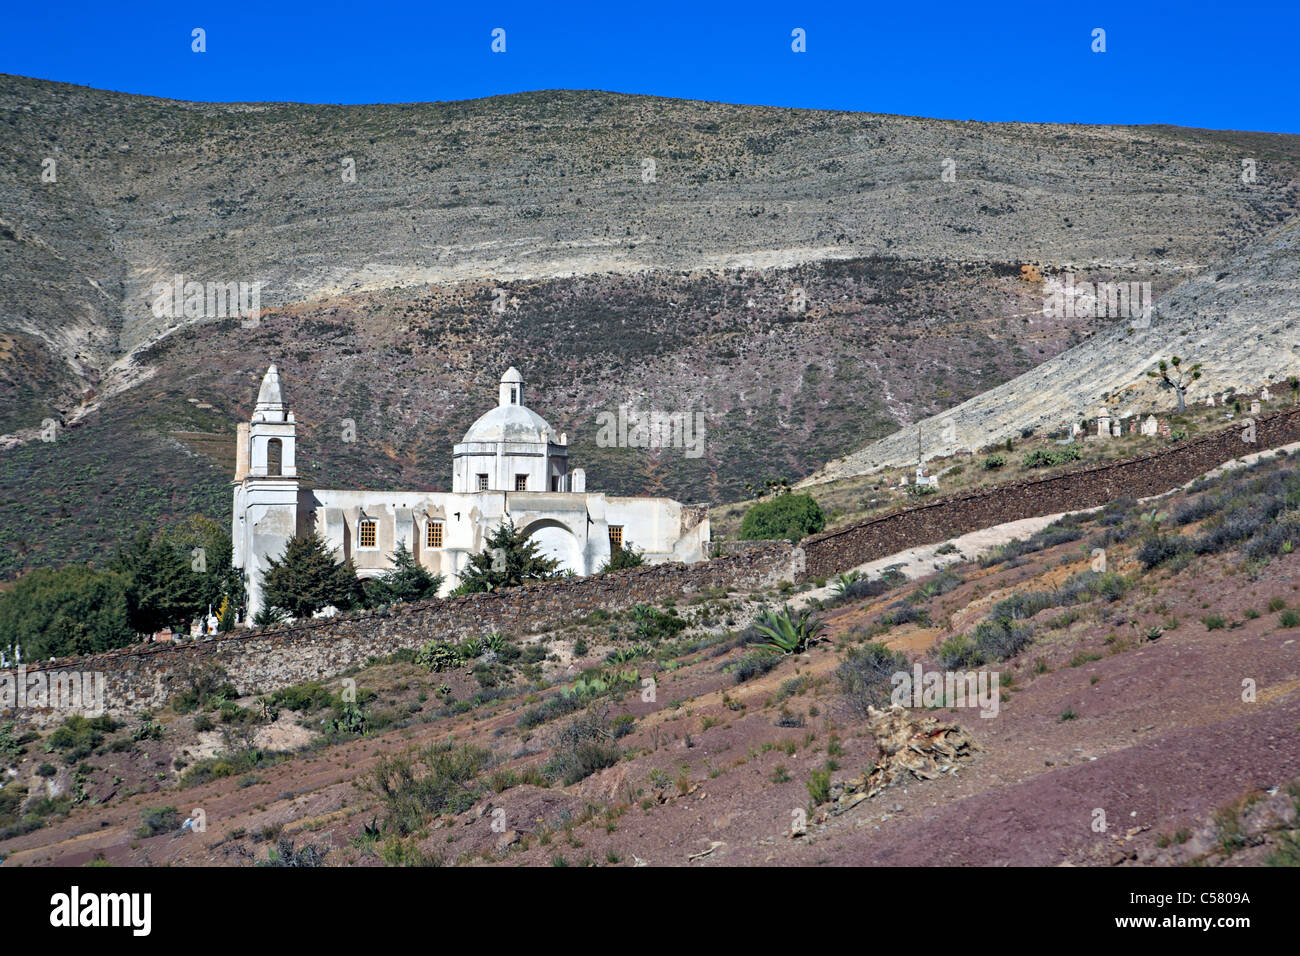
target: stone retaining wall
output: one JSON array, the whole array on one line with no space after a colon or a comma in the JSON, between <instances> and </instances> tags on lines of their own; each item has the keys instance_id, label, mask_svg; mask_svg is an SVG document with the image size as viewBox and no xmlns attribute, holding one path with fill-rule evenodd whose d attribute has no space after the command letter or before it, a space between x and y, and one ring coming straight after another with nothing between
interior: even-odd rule
<instances>
[{"instance_id":1,"label":"stone retaining wall","mask_svg":"<svg viewBox=\"0 0 1300 956\"><path fill-rule=\"evenodd\" d=\"M1013 520L1098 507L1122 496L1141 498L1167 492L1230 460L1300 440L1300 409L1294 408L1254 419L1254 443L1244 440L1249 419L1242 419L1225 428L1148 455L1079 468L1057 474L973 491L890 512L852 526L812 536L802 541L808 577L821 578L920 545L939 543L952 537Z\"/></svg>"},{"instance_id":2,"label":"stone retaining wall","mask_svg":"<svg viewBox=\"0 0 1300 956\"><path fill-rule=\"evenodd\" d=\"M53 684L57 673L103 673L106 685L105 703L108 714L129 715L162 706L170 696L185 687L184 676L191 667L211 663L222 666L240 691L261 693L342 672L369 659L436 640L456 641L499 631L516 638L576 621L596 610L621 611L636 604L685 599L707 588L758 590L797 576L799 570L788 542L767 542L734 555L694 564L667 563L583 578L565 579L497 592L428 601L355 617L316 620L274 629L242 631L195 641L135 645L110 652L31 665L26 672L29 687L43 679ZM5 714L37 725L61 722L67 711L26 709Z\"/></svg>"}]
</instances>

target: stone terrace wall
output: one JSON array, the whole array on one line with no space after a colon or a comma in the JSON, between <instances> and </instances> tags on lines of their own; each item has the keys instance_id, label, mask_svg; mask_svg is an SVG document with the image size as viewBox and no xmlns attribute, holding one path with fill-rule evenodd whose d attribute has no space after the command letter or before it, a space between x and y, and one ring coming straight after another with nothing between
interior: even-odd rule
<instances>
[{"instance_id":1,"label":"stone terrace wall","mask_svg":"<svg viewBox=\"0 0 1300 956\"><path fill-rule=\"evenodd\" d=\"M497 592L423 602L357 618L321 619L271 630L240 632L192 642L142 644L101 654L30 665L27 671L29 688L32 675L64 671L103 672L106 682L106 711L115 715L133 715L143 709L162 707L170 696L185 687L184 676L191 666L212 663L222 666L240 691L261 693L341 672L374 656L384 656L434 640L454 641L498 631L517 637L578 619L596 610L619 611L640 603L679 599L708 588L761 589L798 575L797 555L786 542L767 542L740 553L696 564L666 563L584 578L566 579ZM67 712L26 709L11 716L39 725L63 720Z\"/></svg>"},{"instance_id":2,"label":"stone terrace wall","mask_svg":"<svg viewBox=\"0 0 1300 956\"><path fill-rule=\"evenodd\" d=\"M1227 427L1149 455L1085 467L1045 477L982 489L891 512L849 527L809 537L800 543L806 557L807 577L824 577L912 547L941 542L949 538L1012 520L1097 507L1123 496L1141 498L1167 492L1234 458L1300 440L1300 408L1255 418L1255 443L1243 441L1247 419L1242 419Z\"/></svg>"}]
</instances>

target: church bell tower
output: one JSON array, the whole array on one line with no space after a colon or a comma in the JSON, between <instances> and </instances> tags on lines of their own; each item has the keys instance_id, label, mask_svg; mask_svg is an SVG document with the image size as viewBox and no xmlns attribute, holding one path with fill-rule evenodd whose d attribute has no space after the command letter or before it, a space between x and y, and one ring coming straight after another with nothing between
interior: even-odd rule
<instances>
[{"instance_id":1,"label":"church bell tower","mask_svg":"<svg viewBox=\"0 0 1300 956\"><path fill-rule=\"evenodd\" d=\"M250 620L262 607L262 578L270 558L280 558L297 531L299 484L296 467L296 424L293 412L285 404L276 367L273 363L263 377L251 422L238 424L232 519L233 566L243 569L247 598L247 615Z\"/></svg>"}]
</instances>

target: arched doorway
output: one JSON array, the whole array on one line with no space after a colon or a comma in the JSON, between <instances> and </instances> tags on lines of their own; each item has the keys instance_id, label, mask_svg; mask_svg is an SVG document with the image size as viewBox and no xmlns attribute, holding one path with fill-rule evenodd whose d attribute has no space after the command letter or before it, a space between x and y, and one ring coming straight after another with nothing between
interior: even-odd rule
<instances>
[{"instance_id":1,"label":"arched doorway","mask_svg":"<svg viewBox=\"0 0 1300 956\"><path fill-rule=\"evenodd\" d=\"M566 525L554 519L542 519L529 524L525 529L527 536L537 543L539 554L558 560L560 570L571 570L578 574L586 573L582 561L582 550L576 537Z\"/></svg>"}]
</instances>

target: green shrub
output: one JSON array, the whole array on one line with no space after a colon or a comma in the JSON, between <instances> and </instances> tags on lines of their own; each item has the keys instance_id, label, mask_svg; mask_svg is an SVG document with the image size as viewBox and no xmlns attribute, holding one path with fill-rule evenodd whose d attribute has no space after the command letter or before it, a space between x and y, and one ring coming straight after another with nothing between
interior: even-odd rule
<instances>
[{"instance_id":1,"label":"green shrub","mask_svg":"<svg viewBox=\"0 0 1300 956\"><path fill-rule=\"evenodd\" d=\"M1066 463L1080 460L1081 452L1075 444L1071 443L1057 448L1040 448L1025 456L1023 463L1026 468L1053 467Z\"/></svg>"},{"instance_id":2,"label":"green shrub","mask_svg":"<svg viewBox=\"0 0 1300 956\"><path fill-rule=\"evenodd\" d=\"M417 652L415 662L420 666L428 670L438 672L456 667L461 663L461 657L456 646L444 641L428 642Z\"/></svg>"},{"instance_id":3,"label":"green shrub","mask_svg":"<svg viewBox=\"0 0 1300 956\"><path fill-rule=\"evenodd\" d=\"M679 617L644 604L637 604L630 609L629 614L634 623L634 639L657 642L663 639L668 639L687 627L687 623Z\"/></svg>"},{"instance_id":4,"label":"green shrub","mask_svg":"<svg viewBox=\"0 0 1300 956\"><path fill-rule=\"evenodd\" d=\"M146 838L163 833L177 830L182 822L180 815L176 807L172 806L167 806L142 811L142 824L135 833L138 838Z\"/></svg>"},{"instance_id":5,"label":"green shrub","mask_svg":"<svg viewBox=\"0 0 1300 956\"><path fill-rule=\"evenodd\" d=\"M812 770L810 777L806 784L810 797L815 806L829 802L830 798L831 770L827 769Z\"/></svg>"},{"instance_id":6,"label":"green shrub","mask_svg":"<svg viewBox=\"0 0 1300 956\"><path fill-rule=\"evenodd\" d=\"M400 833L405 835L421 828L428 816L462 812L472 806L481 790L475 779L484 768L490 755L483 749L471 746L456 747L450 740L423 748L415 761L405 754L382 757L372 775L372 783L388 813L389 823Z\"/></svg>"},{"instance_id":7,"label":"green shrub","mask_svg":"<svg viewBox=\"0 0 1300 956\"><path fill-rule=\"evenodd\" d=\"M825 516L821 508L809 494L783 494L772 500L757 503L749 509L741 523L740 538L747 540L757 540L785 538L793 542L809 535L819 533L825 526Z\"/></svg>"},{"instance_id":8,"label":"green shrub","mask_svg":"<svg viewBox=\"0 0 1300 956\"><path fill-rule=\"evenodd\" d=\"M318 710L329 705L331 701L331 694L323 685L316 681L312 681L279 690L272 695L272 706L297 712Z\"/></svg>"},{"instance_id":9,"label":"green shrub","mask_svg":"<svg viewBox=\"0 0 1300 956\"><path fill-rule=\"evenodd\" d=\"M729 668L736 682L741 683L766 673L775 668L780 662L780 655L767 651L757 651L745 655Z\"/></svg>"},{"instance_id":10,"label":"green shrub","mask_svg":"<svg viewBox=\"0 0 1300 956\"><path fill-rule=\"evenodd\" d=\"M65 752L65 757L70 763L82 759L103 743L104 735L118 729L121 725L108 715L92 718L87 718L81 715L71 715L57 728L48 737L47 743L54 749Z\"/></svg>"}]
</instances>

